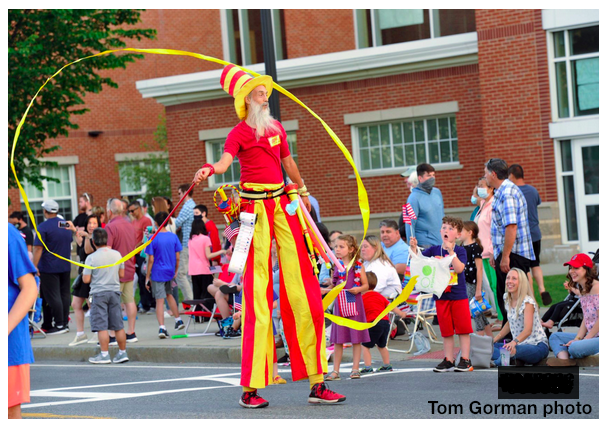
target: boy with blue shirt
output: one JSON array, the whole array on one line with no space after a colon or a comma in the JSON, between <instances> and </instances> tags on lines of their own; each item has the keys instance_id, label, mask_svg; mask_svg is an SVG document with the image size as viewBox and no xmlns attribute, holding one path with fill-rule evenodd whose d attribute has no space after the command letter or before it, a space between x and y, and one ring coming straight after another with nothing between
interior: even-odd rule
<instances>
[{"instance_id":1,"label":"boy with blue shirt","mask_svg":"<svg viewBox=\"0 0 607 429\"><path fill-rule=\"evenodd\" d=\"M147 272L145 285L147 289L151 291L156 300L156 313L159 326L159 338L163 339L168 337L168 333L164 324L164 299L166 298L170 309L175 318L175 329L180 330L186 328L179 315L178 306L172 294L172 280L177 276L180 260L180 253L183 248L176 234L169 232L163 227L158 233L155 239L145 248L145 252L148 256ZM165 212L159 212L154 217L157 227L163 224L169 214Z\"/></svg>"},{"instance_id":2,"label":"boy with blue shirt","mask_svg":"<svg viewBox=\"0 0 607 429\"><path fill-rule=\"evenodd\" d=\"M443 224L440 231L443 242L441 245L430 247L422 252L423 256L430 257L443 258L449 256L455 256L451 264L451 281L440 298L434 296L436 304L437 316L441 334L443 338L445 358L434 370L434 372L446 372L451 371L464 372L473 370L470 360L470 335L473 331L471 321L471 316L467 294L464 270L467 259L467 254L464 247L455 245L455 241L459 236L463 228L462 219L446 216L442 220ZM461 350L461 359L456 367L454 363L454 334L458 334ZM410 248L412 252L417 253L417 239L413 236L410 241Z\"/></svg>"},{"instance_id":3,"label":"boy with blue shirt","mask_svg":"<svg viewBox=\"0 0 607 429\"><path fill-rule=\"evenodd\" d=\"M35 361L31 345L27 315L38 295L38 291L34 275L37 271L35 267L30 260L25 242L17 229L9 223L8 230L8 352L8 418L21 418L21 404L30 402L30 372L29 365Z\"/></svg>"}]
</instances>

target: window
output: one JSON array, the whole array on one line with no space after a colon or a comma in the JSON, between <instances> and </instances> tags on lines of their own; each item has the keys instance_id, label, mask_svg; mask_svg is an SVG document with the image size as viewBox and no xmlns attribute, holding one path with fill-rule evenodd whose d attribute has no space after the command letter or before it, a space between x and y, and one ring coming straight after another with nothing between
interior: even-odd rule
<instances>
[{"instance_id":1,"label":"window","mask_svg":"<svg viewBox=\"0 0 607 429\"><path fill-rule=\"evenodd\" d=\"M59 214L68 220L72 220L78 212L77 208L75 182L75 175L73 165L61 165L54 167L41 167L41 175L58 179L59 182L44 180L42 191L34 187L25 180L22 185L28 197L28 201L35 218L36 223L39 224L45 220L41 205L45 200L52 199L58 203L59 207ZM25 204L21 200L21 211L28 217ZM29 220L25 220L30 224Z\"/></svg>"},{"instance_id":2,"label":"window","mask_svg":"<svg viewBox=\"0 0 607 429\"><path fill-rule=\"evenodd\" d=\"M457 10L445 9L372 9L370 10L356 10L357 39L359 48L387 45L472 32L476 31L474 10L470 9Z\"/></svg>"},{"instance_id":3,"label":"window","mask_svg":"<svg viewBox=\"0 0 607 429\"><path fill-rule=\"evenodd\" d=\"M155 157L147 161L143 159L138 160L122 161L118 163L118 167L120 182L120 191L122 197L128 197L131 201L135 199L144 197L148 190L148 180L153 179L153 188L158 188L158 190L164 190L164 194L170 193L170 182L167 193L166 185L162 179L168 179L170 173L168 159L163 159L159 157ZM155 180L155 176L158 176L159 180Z\"/></svg>"},{"instance_id":4,"label":"window","mask_svg":"<svg viewBox=\"0 0 607 429\"><path fill-rule=\"evenodd\" d=\"M362 171L372 171L401 168L409 166L414 166L424 162L435 164L455 163L459 161L457 132L455 116L442 117L357 126L355 135L357 139L359 166Z\"/></svg>"},{"instance_id":5,"label":"window","mask_svg":"<svg viewBox=\"0 0 607 429\"><path fill-rule=\"evenodd\" d=\"M210 187L218 187L225 184L237 185L240 180L240 166L238 158L234 158L233 163L224 174L216 174L208 178ZM207 157L208 162L212 164L219 161L224 151L225 138L221 139L211 140L206 141ZM291 132L287 134L287 141L289 144L289 149L294 160L297 164L298 159L297 154L297 141L295 132Z\"/></svg>"},{"instance_id":6,"label":"window","mask_svg":"<svg viewBox=\"0 0 607 429\"><path fill-rule=\"evenodd\" d=\"M240 65L250 65L264 62L263 43L262 38L260 10L236 9L229 9L225 11L226 15L226 24L229 58L230 62ZM272 22L274 33L275 56L277 60L287 59L286 38L284 20L284 11L274 9L272 12Z\"/></svg>"},{"instance_id":7,"label":"window","mask_svg":"<svg viewBox=\"0 0 607 429\"><path fill-rule=\"evenodd\" d=\"M558 118L566 118L599 114L599 25L590 27L559 31L552 33L553 53L553 65L555 74L556 102L555 110L558 114Z\"/></svg>"},{"instance_id":8,"label":"window","mask_svg":"<svg viewBox=\"0 0 607 429\"><path fill-rule=\"evenodd\" d=\"M560 142L561 160L561 174L563 187L563 191L565 211L565 219L568 241L579 241L578 230L576 204L576 199L574 181L572 144L570 140L565 140Z\"/></svg>"}]
</instances>

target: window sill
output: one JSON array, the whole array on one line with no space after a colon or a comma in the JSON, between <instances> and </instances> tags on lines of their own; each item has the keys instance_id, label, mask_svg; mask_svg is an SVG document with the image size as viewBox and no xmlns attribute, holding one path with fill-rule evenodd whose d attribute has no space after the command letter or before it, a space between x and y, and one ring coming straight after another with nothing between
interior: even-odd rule
<instances>
[{"instance_id":1,"label":"window sill","mask_svg":"<svg viewBox=\"0 0 607 429\"><path fill-rule=\"evenodd\" d=\"M595 116L579 117L563 119L550 123L549 128L550 138L555 139L564 139L573 138L590 135L599 135L599 115Z\"/></svg>"},{"instance_id":2,"label":"window sill","mask_svg":"<svg viewBox=\"0 0 607 429\"><path fill-rule=\"evenodd\" d=\"M359 171L360 178L377 177L399 175L408 169L410 167L405 167L403 168L395 168L382 170L364 171L363 172ZM461 163L449 163L447 164L432 164L436 171L442 171L457 170L465 168ZM348 179L354 179L357 177L353 174L348 176Z\"/></svg>"}]
</instances>

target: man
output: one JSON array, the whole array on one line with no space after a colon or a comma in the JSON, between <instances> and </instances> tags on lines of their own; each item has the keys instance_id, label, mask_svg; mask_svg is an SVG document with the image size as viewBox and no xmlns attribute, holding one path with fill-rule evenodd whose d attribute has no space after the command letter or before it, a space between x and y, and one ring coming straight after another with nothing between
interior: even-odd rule
<instances>
[{"instance_id":1,"label":"man","mask_svg":"<svg viewBox=\"0 0 607 429\"><path fill-rule=\"evenodd\" d=\"M393 220L383 220L380 224L380 238L382 242L382 247L393 264L394 264L399 275L402 279L405 274L409 253L409 247L401 238L397 222Z\"/></svg>"},{"instance_id":2,"label":"man","mask_svg":"<svg viewBox=\"0 0 607 429\"><path fill-rule=\"evenodd\" d=\"M136 269L138 282L138 286L140 293L140 302L141 312L148 312L151 314L155 313L155 301L150 291L146 288L145 281L146 273L142 271L142 269L145 259L139 252L135 256ZM152 228L152 223L148 217L146 217L143 209L137 200L130 204L128 208L129 214L132 219L131 224L135 231L136 244L135 248L142 244L144 235L148 227Z\"/></svg>"},{"instance_id":3,"label":"man","mask_svg":"<svg viewBox=\"0 0 607 429\"><path fill-rule=\"evenodd\" d=\"M70 291L70 276L71 266L69 262L58 258L49 252L55 253L69 260L71 255L72 234L70 230L59 227L60 218L58 216L59 205L55 200L48 200L42 203L43 214L46 220L37 227L42 240L37 235L34 241L34 248L33 263L37 267L40 277L40 293L43 300L43 312L44 318L42 326L47 335L63 334L69 331L68 323L71 298ZM42 241L47 245L48 251L43 246Z\"/></svg>"},{"instance_id":4,"label":"man","mask_svg":"<svg viewBox=\"0 0 607 429\"><path fill-rule=\"evenodd\" d=\"M136 248L137 239L135 229L127 219L123 210L123 201L116 198L110 198L106 211L108 215L109 220L105 228L108 234L108 239L107 246L119 252L124 257ZM135 259L131 258L124 262L124 275L120 277L120 282L121 302L125 304L128 322L126 341L132 343L138 341L135 331L135 327L137 312L137 307L134 301L134 294L133 285L135 270ZM110 331L110 345L117 345L116 338L112 336Z\"/></svg>"},{"instance_id":5,"label":"man","mask_svg":"<svg viewBox=\"0 0 607 429\"><path fill-rule=\"evenodd\" d=\"M194 217L194 208L196 205L192 198L193 194L193 188L186 196L178 216L174 221L177 228L181 228L182 251L180 253L180 262L176 279L179 288L182 292L184 300L193 300L193 293L191 277L188 275L189 261L189 250L188 245L192 224ZM191 185L183 184L178 187L178 196L180 200L188 190Z\"/></svg>"},{"instance_id":6,"label":"man","mask_svg":"<svg viewBox=\"0 0 607 429\"><path fill-rule=\"evenodd\" d=\"M344 233L342 231L334 230L335 231L331 231L329 235L329 243L328 243L331 250L334 250L335 244L338 237Z\"/></svg>"},{"instance_id":7,"label":"man","mask_svg":"<svg viewBox=\"0 0 607 429\"><path fill-rule=\"evenodd\" d=\"M508 165L503 159L493 158L488 161L485 166L485 176L488 186L495 188L492 208L491 235L494 253L491 259L491 265L495 268L497 280L496 293L497 302L504 317L503 324L508 321L507 313L504 306L504 297L506 276L511 268L519 268L526 273L530 273L530 262L535 259L527 216L527 203L520 189L507 179L508 175Z\"/></svg>"},{"instance_id":8,"label":"man","mask_svg":"<svg viewBox=\"0 0 607 429\"><path fill-rule=\"evenodd\" d=\"M33 247L34 237L33 233L24 219L23 213L19 211L14 211L9 217L9 223L13 224L17 228L21 235L24 239L27 247L27 252L32 252Z\"/></svg>"},{"instance_id":9,"label":"man","mask_svg":"<svg viewBox=\"0 0 607 429\"><path fill-rule=\"evenodd\" d=\"M85 229L87 225L87 220L90 215L92 215L93 201L93 196L90 194L85 192L80 196L78 201L79 209L79 214L74 218L72 222L77 229L80 228Z\"/></svg>"},{"instance_id":10,"label":"man","mask_svg":"<svg viewBox=\"0 0 607 429\"><path fill-rule=\"evenodd\" d=\"M417 172L419 184L412 189L407 201L411 206L416 215L417 219L413 219L411 225L406 224L406 237L416 236L418 246L424 249L436 245L441 245L443 241L440 235L444 213L444 206L442 193L439 189L434 187L435 181L435 170L430 164L422 163L417 166Z\"/></svg>"},{"instance_id":11,"label":"man","mask_svg":"<svg viewBox=\"0 0 607 429\"><path fill-rule=\"evenodd\" d=\"M542 236L539 224L538 207L541 203L541 199L539 193L536 188L525 183L523 167L518 164L513 164L508 169L508 179L520 189L524 196L527 204L529 228L531 236L535 260L531 261L531 273L537 284L544 305L549 305L552 301L550 294L545 289L542 270L540 266L541 240ZM530 275L529 280L531 285L533 285L533 281Z\"/></svg>"},{"instance_id":12,"label":"man","mask_svg":"<svg viewBox=\"0 0 607 429\"><path fill-rule=\"evenodd\" d=\"M204 205L200 204L200 205L195 206L193 213L195 218L199 215L205 224L212 246L212 252L218 252L221 248L221 242L219 236L218 230L214 222L207 217L208 213L208 208ZM210 261L215 265L219 265L221 260L221 256L217 256Z\"/></svg>"},{"instance_id":13,"label":"man","mask_svg":"<svg viewBox=\"0 0 607 429\"><path fill-rule=\"evenodd\" d=\"M287 215L286 206L290 201L284 190L281 163L289 177L298 187L297 191L307 209L311 208L307 190L289 150L286 134L281 124L269 115L268 101L273 85L271 76L259 76L253 79L237 66L230 65L223 69L221 84L225 91L234 97L236 112L242 121L229 133L221 159L213 165L205 164L196 174L194 180L197 184L214 173L224 174L237 155L240 163L241 208L245 213L256 213L257 218L243 279L243 311L241 383L243 391L239 404L246 408L259 408L268 406L268 402L257 394L257 388L263 388L269 384L275 352L272 324L272 294L273 283L271 253L271 242L275 237L282 271L280 289L286 292L281 298L281 313L284 320L284 330L290 353L293 381L309 378L311 390L308 402L330 404L344 401L345 397L329 390L323 381L323 373L327 372L324 323L324 316L319 285L306 249L301 227L297 217Z\"/></svg>"}]
</instances>

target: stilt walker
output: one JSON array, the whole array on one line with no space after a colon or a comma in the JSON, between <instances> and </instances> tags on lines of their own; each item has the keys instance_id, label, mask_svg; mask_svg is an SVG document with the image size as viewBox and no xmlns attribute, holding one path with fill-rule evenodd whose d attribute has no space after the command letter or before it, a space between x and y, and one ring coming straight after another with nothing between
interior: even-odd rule
<instances>
[{"instance_id":1,"label":"stilt walker","mask_svg":"<svg viewBox=\"0 0 607 429\"><path fill-rule=\"evenodd\" d=\"M345 397L329 390L323 380L323 374L327 372L324 315L319 285L308 251L299 215L286 208L291 203L282 178L281 163L292 182L298 186L297 192L306 208L310 210L309 195L289 150L286 134L281 124L270 116L268 98L272 92L273 81L270 76L252 77L237 66L229 65L222 71L221 84L224 90L234 97L235 109L241 122L229 133L221 159L213 165L205 164L195 175L194 182L198 184L214 173L223 174L232 164L234 157L238 156L241 170L240 187L240 211L256 217L253 235L248 252L243 277L243 307L241 384L244 390L239 402L244 408L259 408L268 406L268 402L257 394L257 389L266 387L271 381L273 364L276 360L271 317L273 300L271 250L272 238L276 239L280 270L281 311L286 339L289 346L293 381L309 378L311 391L307 401L311 403L332 404L345 401Z\"/></svg>"}]
</instances>

